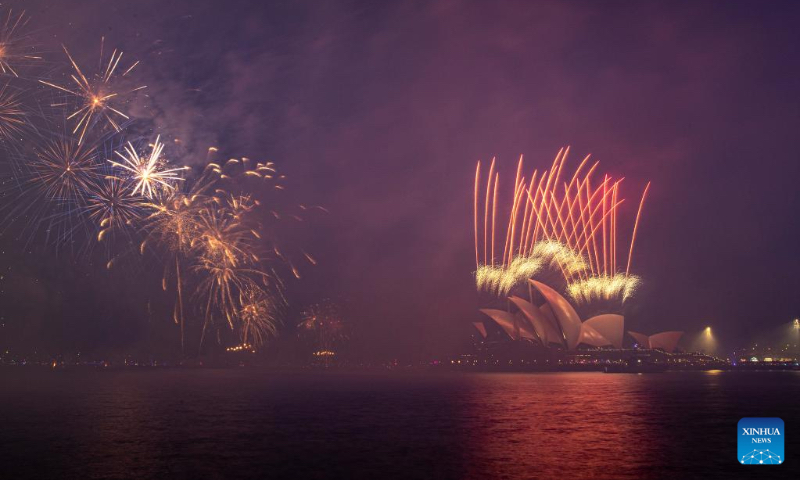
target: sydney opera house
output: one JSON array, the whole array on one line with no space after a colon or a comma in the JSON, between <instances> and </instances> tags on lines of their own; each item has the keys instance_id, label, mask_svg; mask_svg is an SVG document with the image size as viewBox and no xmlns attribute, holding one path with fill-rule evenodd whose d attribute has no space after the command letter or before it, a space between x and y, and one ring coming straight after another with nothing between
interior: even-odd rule
<instances>
[{"instance_id":1,"label":"sydney opera house","mask_svg":"<svg viewBox=\"0 0 800 480\"><path fill-rule=\"evenodd\" d=\"M656 351L668 354L675 352L683 332L672 331L649 335L628 331L629 337L625 338L624 317L618 314L600 314L582 321L574 307L559 293L544 283L534 280L528 280L537 293L536 297L544 301L538 305L533 302L533 294L528 300L515 295L508 297L508 309L479 309L487 318L473 324L486 345L503 345L506 351L510 343L519 345L514 349L518 354L519 346L524 345L530 350L541 352L538 358L575 358L577 353L598 358L609 358L624 359L625 352L631 353L631 349Z\"/></svg>"},{"instance_id":2,"label":"sydney opera house","mask_svg":"<svg viewBox=\"0 0 800 480\"><path fill-rule=\"evenodd\" d=\"M493 158L484 184L480 161L476 165L473 202L475 255L475 282L479 294L488 295L491 308L480 309L484 316L482 321L473 323L479 335L475 336L481 363L503 365L518 362L567 364L586 361L625 361L650 355L653 362L674 358L682 332L666 332L649 335L626 331L623 314L627 302L635 292L640 280L631 270L636 233L649 184L644 189L630 229L630 241L626 261L617 255L620 220L618 207L621 203L618 186L623 179L613 180L607 173L600 179L596 169L599 163L589 164L587 155L570 176L563 171L569 151L568 147L559 151L550 168L537 177L537 170L529 177L524 176L522 156L517 165L512 201L504 236L502 226L497 231L498 176Z\"/></svg>"}]
</instances>

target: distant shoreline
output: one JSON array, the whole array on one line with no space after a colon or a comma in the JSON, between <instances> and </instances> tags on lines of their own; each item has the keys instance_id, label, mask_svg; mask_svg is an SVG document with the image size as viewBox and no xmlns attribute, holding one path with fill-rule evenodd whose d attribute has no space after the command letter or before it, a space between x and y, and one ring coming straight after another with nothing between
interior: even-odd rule
<instances>
[{"instance_id":1,"label":"distant shoreline","mask_svg":"<svg viewBox=\"0 0 800 480\"><path fill-rule=\"evenodd\" d=\"M105 366L91 365L61 365L54 367L48 365L29 364L25 365L0 365L0 371L63 372L123 372L185 371L244 370L259 370L266 373L283 374L374 374L378 373L395 374L452 374L456 375L467 374L533 374L548 373L552 374L581 373L604 373L603 369L595 366L578 368L571 366L562 366L558 368L516 369L447 368L423 366L352 366L314 367L292 366L248 365L112 365ZM669 369L657 372L609 372L609 374L645 374L703 372L800 372L800 366L780 366L756 367L748 366L731 366L724 368L689 368Z\"/></svg>"}]
</instances>

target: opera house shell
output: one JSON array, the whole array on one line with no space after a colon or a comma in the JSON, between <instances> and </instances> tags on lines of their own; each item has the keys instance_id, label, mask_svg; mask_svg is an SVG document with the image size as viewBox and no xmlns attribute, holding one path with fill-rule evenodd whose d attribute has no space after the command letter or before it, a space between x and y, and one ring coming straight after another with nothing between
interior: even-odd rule
<instances>
[{"instance_id":1,"label":"opera house shell","mask_svg":"<svg viewBox=\"0 0 800 480\"><path fill-rule=\"evenodd\" d=\"M510 296L508 300L517 307L518 312L514 313L497 309L479 309L487 316L513 340L527 340L545 346L558 346L574 351L579 344L595 347L607 347L622 348L624 337L624 316L616 314L606 314L598 315L582 321L573 307L563 296L547 285L531 279L530 284L541 294L546 302L540 307L518 296ZM648 337L634 332L629 332L642 348L659 348L669 352L674 351L683 332L666 332ZM487 335L487 331L483 322L474 322L475 327L484 339Z\"/></svg>"},{"instance_id":2,"label":"opera house shell","mask_svg":"<svg viewBox=\"0 0 800 480\"><path fill-rule=\"evenodd\" d=\"M676 348L678 343L684 332L676 331L672 331L664 332L649 336L639 333L629 331L628 333L633 337L641 348L654 349L661 349L671 354Z\"/></svg>"}]
</instances>

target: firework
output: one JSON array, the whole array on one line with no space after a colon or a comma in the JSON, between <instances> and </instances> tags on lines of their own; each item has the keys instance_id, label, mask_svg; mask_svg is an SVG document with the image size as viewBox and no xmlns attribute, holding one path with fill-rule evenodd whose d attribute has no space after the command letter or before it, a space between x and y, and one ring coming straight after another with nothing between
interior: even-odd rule
<instances>
[{"instance_id":1,"label":"firework","mask_svg":"<svg viewBox=\"0 0 800 480\"><path fill-rule=\"evenodd\" d=\"M199 216L202 209L214 207L213 200L205 192L210 186L205 175L195 182L185 181L175 188L155 190L155 196L144 203L145 210L149 212L143 220L145 237L140 246L140 251L144 254L147 244L171 256L164 263L164 271L162 279L162 287L166 292L174 277L174 285L177 296L173 314L174 322L180 325L182 352L185 347L185 310L183 294L185 287L184 269L186 264L192 256L193 243L199 238L201 230Z\"/></svg>"},{"instance_id":2,"label":"firework","mask_svg":"<svg viewBox=\"0 0 800 480\"><path fill-rule=\"evenodd\" d=\"M148 244L172 257L164 263L163 290L173 287L177 295L173 317L180 326L182 345L185 320L184 290L194 284L194 297L202 307L203 325L200 342L201 347L208 329L224 327L239 332L243 343L254 349L275 332L277 314L283 302L282 284L277 274L269 265L274 258L266 254L272 251L260 232L264 230L254 210L267 207L242 187L238 181L244 178L260 179L275 172L274 166L258 163L250 167L249 161L232 159L222 165L211 162L196 178L192 176L167 188L154 188L152 198L145 200L144 207L149 213L142 221L146 235L140 249L143 253ZM147 188L137 188L142 175L130 175L138 195L147 196Z\"/></svg>"},{"instance_id":3,"label":"firework","mask_svg":"<svg viewBox=\"0 0 800 480\"><path fill-rule=\"evenodd\" d=\"M20 34L21 30L26 26L29 20L24 11L15 15L11 9L9 9L0 28L0 72L18 77L16 69L20 66L32 63L41 59L30 46L26 44L27 36Z\"/></svg>"},{"instance_id":4,"label":"firework","mask_svg":"<svg viewBox=\"0 0 800 480\"><path fill-rule=\"evenodd\" d=\"M231 330L237 328L237 324L241 319L240 315L242 311L243 301L254 296L261 298L268 298L266 293L273 282L273 277L269 272L259 269L257 265L237 266L222 260L199 256L191 271L201 278L195 294L205 305L205 318L203 330L203 336L210 325L215 323L215 311L219 312Z\"/></svg>"},{"instance_id":5,"label":"firework","mask_svg":"<svg viewBox=\"0 0 800 480\"><path fill-rule=\"evenodd\" d=\"M98 241L102 241L108 233L128 227L142 220L145 210L145 204L142 198L130 194L131 187L122 180L113 176L105 176L102 178L90 183L86 189L85 208L88 218L100 228L97 238Z\"/></svg>"},{"instance_id":6,"label":"firework","mask_svg":"<svg viewBox=\"0 0 800 480\"><path fill-rule=\"evenodd\" d=\"M150 153L142 156L130 142L125 146L123 152L114 152L122 159L123 163L109 160L111 164L123 170L135 183L130 195L140 194L151 199L162 189L169 190L174 189L174 183L184 179L178 174L187 169L184 167L170 168L162 155L164 145L160 140L160 134L150 148Z\"/></svg>"},{"instance_id":7,"label":"firework","mask_svg":"<svg viewBox=\"0 0 800 480\"><path fill-rule=\"evenodd\" d=\"M23 127L26 123L26 116L17 94L9 89L7 84L0 88L0 138L7 139L11 139L20 135Z\"/></svg>"},{"instance_id":8,"label":"firework","mask_svg":"<svg viewBox=\"0 0 800 480\"><path fill-rule=\"evenodd\" d=\"M526 284L527 280L536 276L546 268L553 270L558 269L570 275L577 274L586 268L586 264L583 258L559 242L551 241L540 241L524 256L515 256L510 263L496 266L486 265L479 266L476 272L476 284L479 290L488 292L498 295L508 295L514 287Z\"/></svg>"},{"instance_id":9,"label":"firework","mask_svg":"<svg viewBox=\"0 0 800 480\"><path fill-rule=\"evenodd\" d=\"M207 329L217 324L216 319L223 318L229 329L239 329L244 343L259 345L275 330L275 313L277 309L280 283L272 270L265 270L263 260L257 253L258 248L257 239L249 229L243 212L225 204L219 205L216 198L199 194L187 195L174 195L158 204L149 204L154 211L148 220L148 240L162 246L173 255L173 261L166 263L163 287L167 289L168 267L174 264L175 286L178 296L174 316L183 331L184 319L183 291L187 282L180 266L186 263L190 264L189 273L198 280L194 295L204 307L204 320L201 346Z\"/></svg>"},{"instance_id":10,"label":"firework","mask_svg":"<svg viewBox=\"0 0 800 480\"><path fill-rule=\"evenodd\" d=\"M211 262L218 263L224 263L233 267L259 261L259 256L255 251L255 245L258 238L248 224L242 221L242 212L225 205L221 206L216 203L199 210L194 220L198 229L196 237L192 241L191 245L198 255Z\"/></svg>"},{"instance_id":11,"label":"firework","mask_svg":"<svg viewBox=\"0 0 800 480\"><path fill-rule=\"evenodd\" d=\"M207 198L188 195L174 190L165 195L160 195L155 199L144 204L149 213L145 219L147 235L140 248L143 252L148 242L156 244L171 252L178 254L185 254L190 248L192 242L199 230L196 220L197 211L199 207L207 202Z\"/></svg>"},{"instance_id":12,"label":"firework","mask_svg":"<svg viewBox=\"0 0 800 480\"><path fill-rule=\"evenodd\" d=\"M303 310L298 327L299 334L309 340L316 354L333 353L342 343L348 339L347 327L342 317L338 306L330 301L326 300L321 303L308 306Z\"/></svg>"},{"instance_id":13,"label":"firework","mask_svg":"<svg viewBox=\"0 0 800 480\"><path fill-rule=\"evenodd\" d=\"M5 212L4 225L21 222L20 234L27 234L29 243L41 232L45 232L45 243L53 242L58 248L67 242L70 250L77 246L80 251L90 251L85 244L76 244L76 240L83 240L79 234L88 233L92 228L85 213L87 190L101 178L101 167L96 149L85 145L79 145L71 138L55 138L36 144L23 146L22 151L8 150L9 158L14 158L9 175L3 183L3 196L8 200L1 205Z\"/></svg>"},{"instance_id":14,"label":"firework","mask_svg":"<svg viewBox=\"0 0 800 480\"><path fill-rule=\"evenodd\" d=\"M169 256L164 263L163 290L174 290L176 297L173 317L181 330L181 344L183 348L187 311L184 297L187 290L193 292L194 304L203 317L200 347L209 329L237 331L241 341L254 350L276 332L277 318L285 299L282 293L283 285L271 262L277 259L284 261L275 244L263 239L263 232L270 230L262 225L256 208L272 210L239 185L234 194L225 187L240 178L263 179L267 168L274 173L274 167L259 164L234 176L226 175L223 167L212 164L197 177L179 178L161 156L162 144L158 138L149 156L137 157L132 145L128 144L126 162L101 163L95 150L74 140L55 142L42 148L28 165L30 181L26 183L23 193L35 201L19 202L31 209L44 204L48 212L45 217L51 221L63 215L52 215L53 210L66 209L98 231L96 240L108 243L111 232L123 230L129 235L136 233L144 234L139 250L144 253L148 246ZM276 210L275 218L293 218L292 215L278 215ZM116 257L108 262L108 268L115 264ZM260 168L259 175L246 174ZM15 214L31 216L26 210ZM110 168L115 175L104 174Z\"/></svg>"},{"instance_id":15,"label":"firework","mask_svg":"<svg viewBox=\"0 0 800 480\"><path fill-rule=\"evenodd\" d=\"M70 76L72 83L65 86L42 80L39 81L45 85L67 94L77 101L77 108L66 118L75 123L72 133L78 135L78 142L82 143L88 129L102 120L116 132L121 131L121 123L131 118L121 110L125 104L130 101L129 95L147 87L139 86L128 88L117 84L117 79L126 77L138 65L138 61L124 69L120 64L124 52L114 50L106 63L103 58L104 37L101 41L100 57L101 63L101 69L88 77L83 72L66 48L62 46L73 70ZM67 106L63 102L51 106Z\"/></svg>"},{"instance_id":16,"label":"firework","mask_svg":"<svg viewBox=\"0 0 800 480\"><path fill-rule=\"evenodd\" d=\"M207 299L206 318L211 319L211 309L216 308L222 313L228 323L232 327L239 303L237 297L247 291L253 291L271 283L270 274L260 269L255 261L248 261L250 253L233 238L218 237L217 232L209 233L202 231L199 245L193 270L204 278L197 290L197 295Z\"/></svg>"},{"instance_id":17,"label":"firework","mask_svg":"<svg viewBox=\"0 0 800 480\"><path fill-rule=\"evenodd\" d=\"M586 270L588 266L584 258L573 250L558 242L550 240L537 242L528 254L534 256L542 258L548 265L552 269L557 269L568 276L575 276Z\"/></svg>"},{"instance_id":18,"label":"firework","mask_svg":"<svg viewBox=\"0 0 800 480\"><path fill-rule=\"evenodd\" d=\"M274 336L277 331L276 319L277 317L276 305L279 303L269 296L268 292L262 289L248 289L240 294L240 308L238 316L241 322L241 338L243 344L262 345L270 336Z\"/></svg>"},{"instance_id":19,"label":"firework","mask_svg":"<svg viewBox=\"0 0 800 480\"><path fill-rule=\"evenodd\" d=\"M301 256L313 266L317 262L307 251L285 252L278 247L280 242L275 233L283 230L281 223L288 222L304 222L305 215L314 210L326 211L323 207L287 204L283 195L284 187L283 182L286 177L278 172L273 162L254 162L245 157L240 159L232 158L221 164L211 163L208 168L218 176L218 185L222 194L217 201L221 204L227 204L234 210L243 208L254 213L251 217L258 219L250 225L252 234L269 247L274 255L288 265L295 278L301 278L300 269L293 260Z\"/></svg>"},{"instance_id":20,"label":"firework","mask_svg":"<svg viewBox=\"0 0 800 480\"><path fill-rule=\"evenodd\" d=\"M506 266L501 266L481 265L476 272L476 284L479 290L488 292L499 296L508 294L515 286L525 282L540 272L544 266L542 259L532 256L525 257L516 257L511 263Z\"/></svg>"},{"instance_id":21,"label":"firework","mask_svg":"<svg viewBox=\"0 0 800 480\"><path fill-rule=\"evenodd\" d=\"M196 219L199 209L209 205L210 198L203 194L208 186L204 177L196 182L182 182L183 189L177 188L162 191L153 199L145 204L145 208L149 213L144 220L146 236L139 247L142 254L149 242L171 257L164 262L164 272L162 278L162 289L166 291L174 276L175 292L177 296L173 313L173 319L180 327L181 351L185 350L185 310L183 293L185 286L183 271L190 254L192 242L199 232L199 226Z\"/></svg>"},{"instance_id":22,"label":"firework","mask_svg":"<svg viewBox=\"0 0 800 480\"><path fill-rule=\"evenodd\" d=\"M22 222L22 230L38 231L44 225L48 237L71 246L84 239L87 253L96 242L102 242L113 255L106 265L109 269L138 242L141 254L154 251L163 267L162 289L176 293L173 318L180 326L182 350L189 308L201 314L200 348L208 330L215 329L219 340L223 331L237 332L242 345L251 351L277 333L278 316L285 302L279 265L285 263L298 278L299 270L278 246L277 232L280 222L303 222L305 213L322 207L286 206L284 179L272 162L254 162L244 158L218 163L210 162L219 149L208 148L208 167L198 173L170 162L159 134L151 145L140 149L113 136L132 120L126 107L144 86L136 86L129 75L139 63L125 64L122 51L114 50L107 57L103 52L104 38L101 42L99 69L92 73L81 68L67 48L63 47L70 66L69 79L61 82L46 78L39 81L60 99L50 106L66 107L70 136L49 138L48 133L53 130L46 115L26 110L18 94L7 86L0 88L0 138L6 142L12 169L2 182L5 217L0 223ZM14 15L10 11L0 29L0 72L17 76L17 67L40 58L32 55L19 33L28 21L24 14ZM123 145L109 156L101 154L99 145ZM122 248L114 248L117 231L126 235ZM86 227L84 236L72 235L78 224ZM302 256L313 265L317 261L303 250ZM184 301L186 292L196 301L187 306Z\"/></svg>"},{"instance_id":23,"label":"firework","mask_svg":"<svg viewBox=\"0 0 800 480\"><path fill-rule=\"evenodd\" d=\"M247 195L235 195L214 187L217 181L204 176L184 193L172 193L162 202L150 204L153 211L149 224L152 232L148 239L157 239L175 255L176 289L181 297L182 282L179 264L189 262L191 273L199 279L194 295L205 305L203 334L219 318L223 318L230 329L237 329L242 333L242 342L260 345L274 329L274 320L278 302L280 283L273 271L264 269L265 261L259 250L259 237L252 227L252 221L249 215L256 204ZM177 314L183 323L183 301L179 298Z\"/></svg>"},{"instance_id":24,"label":"firework","mask_svg":"<svg viewBox=\"0 0 800 480\"><path fill-rule=\"evenodd\" d=\"M556 265L567 283L582 281L594 277L614 277L618 271L617 242L619 223L619 207L624 201L619 194L622 179L614 179L605 174L600 181L593 180L598 162L587 168L589 157L585 157L568 180L564 173L569 147L559 151L549 169L540 174L535 169L528 182L523 174L523 158L519 159L514 183L512 201L503 244L502 255L498 255L496 250L498 193L498 176L493 159L490 167L483 204L483 223L479 214L481 207L481 187L480 162L476 168L474 191L474 230L476 261L476 280L479 288L493 290L498 293L507 293L509 287L520 282L523 276L540 271L542 265L540 257L547 254L543 249L551 248L552 264ZM646 189L635 222L628 253L626 275L629 275L634 243ZM482 242L479 232L483 228Z\"/></svg>"},{"instance_id":25,"label":"firework","mask_svg":"<svg viewBox=\"0 0 800 480\"><path fill-rule=\"evenodd\" d=\"M577 305L586 305L601 302L613 302L620 306L624 306L625 302L634 294L640 282L640 278L634 275L618 274L611 276L600 276L579 280L569 284L567 288L567 292Z\"/></svg>"},{"instance_id":26,"label":"firework","mask_svg":"<svg viewBox=\"0 0 800 480\"><path fill-rule=\"evenodd\" d=\"M31 172L30 186L39 192L46 199L83 205L84 193L88 189L89 185L99 177L99 170L96 149L77 143L70 139L49 142L44 148L39 148L29 164Z\"/></svg>"},{"instance_id":27,"label":"firework","mask_svg":"<svg viewBox=\"0 0 800 480\"><path fill-rule=\"evenodd\" d=\"M630 271L632 257L635 240L638 227L644 203L646 197L650 187L650 183L648 182L643 193L637 212L636 218L631 238L630 247L628 258L628 261L626 269L626 275L628 275Z\"/></svg>"}]
</instances>

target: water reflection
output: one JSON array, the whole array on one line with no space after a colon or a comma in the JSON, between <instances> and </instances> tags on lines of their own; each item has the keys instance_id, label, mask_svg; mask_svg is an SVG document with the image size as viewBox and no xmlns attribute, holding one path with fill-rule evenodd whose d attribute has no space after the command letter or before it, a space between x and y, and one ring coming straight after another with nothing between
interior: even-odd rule
<instances>
[{"instance_id":1,"label":"water reflection","mask_svg":"<svg viewBox=\"0 0 800 480\"><path fill-rule=\"evenodd\" d=\"M659 452L659 441L648 421L650 398L646 380L636 375L601 375L593 373L566 373L531 375L487 375L474 379L478 386L473 392L471 406L474 410L474 427L470 442L474 451L470 459L470 473L474 478L500 476L511 478L563 478L578 466L584 472L593 472L594 478L642 478ZM634 441L636 445L636 454L632 456L628 446Z\"/></svg>"},{"instance_id":2,"label":"water reflection","mask_svg":"<svg viewBox=\"0 0 800 480\"><path fill-rule=\"evenodd\" d=\"M398 478L404 479L525 478L613 479L644 478L757 478L759 472L736 463L736 422L744 416L779 416L790 426L800 424L800 415L793 402L800 394L800 372L699 372L640 375L591 373L438 375L326 374L277 375L255 370L222 370L119 372L46 372L0 371L0 452L14 460L13 469L2 470L13 478ZM800 452L800 434L786 437L787 464Z\"/></svg>"}]
</instances>

